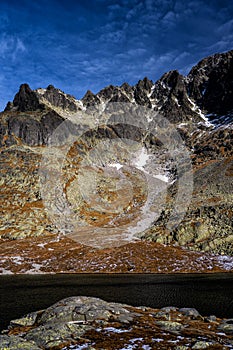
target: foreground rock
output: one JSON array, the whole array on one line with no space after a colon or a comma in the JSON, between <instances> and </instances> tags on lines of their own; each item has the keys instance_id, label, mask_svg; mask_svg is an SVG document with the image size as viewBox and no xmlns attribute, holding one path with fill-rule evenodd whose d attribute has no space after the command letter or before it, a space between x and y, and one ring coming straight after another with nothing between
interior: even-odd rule
<instances>
[{"instance_id":1,"label":"foreground rock","mask_svg":"<svg viewBox=\"0 0 233 350\"><path fill-rule=\"evenodd\" d=\"M43 349L145 349L233 349L233 339L232 320L222 320L214 316L204 317L199 314L197 310L187 308L165 307L159 310L146 307L133 307L129 305L107 302L97 298L80 296L64 299L45 310L32 313L11 322L7 330L0 335L0 349L28 349L32 350Z\"/></svg>"}]
</instances>

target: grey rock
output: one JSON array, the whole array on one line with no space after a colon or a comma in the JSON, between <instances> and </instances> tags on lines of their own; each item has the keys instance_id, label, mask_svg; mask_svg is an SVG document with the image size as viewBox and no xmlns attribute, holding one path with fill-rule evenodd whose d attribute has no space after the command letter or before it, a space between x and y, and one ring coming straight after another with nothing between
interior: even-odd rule
<instances>
[{"instance_id":1,"label":"grey rock","mask_svg":"<svg viewBox=\"0 0 233 350\"><path fill-rule=\"evenodd\" d=\"M179 311L185 315L188 316L195 318L197 318L201 316L198 311L194 308L180 308Z\"/></svg>"},{"instance_id":2,"label":"grey rock","mask_svg":"<svg viewBox=\"0 0 233 350\"><path fill-rule=\"evenodd\" d=\"M38 347L34 341L28 341L17 336L14 336L0 335L0 350L8 350L6 349L15 350L40 350L41 348L42 347Z\"/></svg>"},{"instance_id":3,"label":"grey rock","mask_svg":"<svg viewBox=\"0 0 233 350\"><path fill-rule=\"evenodd\" d=\"M156 324L162 327L164 330L177 333L178 332L184 329L185 327L185 325L178 322L168 321L156 321Z\"/></svg>"},{"instance_id":4,"label":"grey rock","mask_svg":"<svg viewBox=\"0 0 233 350\"><path fill-rule=\"evenodd\" d=\"M56 323L78 321L86 320L87 321L93 321L99 318L107 320L113 315L115 315L115 319L120 318L127 320L131 319L135 314L130 312L121 305L113 303L107 303L107 302L97 298L94 298L81 296L79 297L71 297L63 300L57 303L45 310L38 321L38 324L42 325L50 323Z\"/></svg>"},{"instance_id":5,"label":"grey rock","mask_svg":"<svg viewBox=\"0 0 233 350\"><path fill-rule=\"evenodd\" d=\"M226 319L222 322L221 322L218 328L221 331L225 332L227 334L233 334L233 319Z\"/></svg>"},{"instance_id":6,"label":"grey rock","mask_svg":"<svg viewBox=\"0 0 233 350\"><path fill-rule=\"evenodd\" d=\"M162 308L161 307L161 311L163 311L167 313L170 313L172 311L176 311L179 309L177 307L171 306L167 306Z\"/></svg>"},{"instance_id":7,"label":"grey rock","mask_svg":"<svg viewBox=\"0 0 233 350\"><path fill-rule=\"evenodd\" d=\"M81 100L84 106L89 107L94 106L100 104L101 101L100 100L96 95L89 90L88 90L84 96Z\"/></svg>"},{"instance_id":8,"label":"grey rock","mask_svg":"<svg viewBox=\"0 0 233 350\"><path fill-rule=\"evenodd\" d=\"M34 312L29 314L28 314L21 318L13 320L10 322L10 326L14 326L12 327L19 326L33 326L35 323L38 317L39 312Z\"/></svg>"},{"instance_id":9,"label":"grey rock","mask_svg":"<svg viewBox=\"0 0 233 350\"><path fill-rule=\"evenodd\" d=\"M59 89L55 88L53 85L49 85L46 90L44 94L42 95L44 99L45 99L53 106L58 107L64 110L69 110L67 111L75 112L77 111L77 107L74 101L75 101L75 98L73 96L65 94L64 92ZM40 97L40 95L37 96Z\"/></svg>"},{"instance_id":10,"label":"grey rock","mask_svg":"<svg viewBox=\"0 0 233 350\"><path fill-rule=\"evenodd\" d=\"M211 315L206 318L208 320L206 321L212 322L216 322L217 320L216 316L215 315Z\"/></svg>"},{"instance_id":11,"label":"grey rock","mask_svg":"<svg viewBox=\"0 0 233 350\"><path fill-rule=\"evenodd\" d=\"M39 346L45 349L49 349L57 346L61 346L64 344L73 340L78 340L84 333L92 328L92 327L85 325L73 323L61 323L59 324L52 324L40 326L30 331L26 334L25 339L29 341L33 341Z\"/></svg>"},{"instance_id":12,"label":"grey rock","mask_svg":"<svg viewBox=\"0 0 233 350\"><path fill-rule=\"evenodd\" d=\"M13 103L8 103L5 109L5 111L15 110L20 112L31 111L43 110L45 107L42 103L40 103L39 99L34 91L30 88L28 84L22 84L20 87L19 91L15 96Z\"/></svg>"},{"instance_id":13,"label":"grey rock","mask_svg":"<svg viewBox=\"0 0 233 350\"><path fill-rule=\"evenodd\" d=\"M225 115L233 111L233 49L231 51L210 56L202 60L194 67L193 67L188 76L189 83L188 87L191 98L195 99L195 100L202 110L209 114L212 114L214 119L219 115Z\"/></svg>"},{"instance_id":14,"label":"grey rock","mask_svg":"<svg viewBox=\"0 0 233 350\"><path fill-rule=\"evenodd\" d=\"M193 347L192 345L192 349L205 349L209 348L212 344L212 343L204 341L199 341L195 343Z\"/></svg>"}]
</instances>

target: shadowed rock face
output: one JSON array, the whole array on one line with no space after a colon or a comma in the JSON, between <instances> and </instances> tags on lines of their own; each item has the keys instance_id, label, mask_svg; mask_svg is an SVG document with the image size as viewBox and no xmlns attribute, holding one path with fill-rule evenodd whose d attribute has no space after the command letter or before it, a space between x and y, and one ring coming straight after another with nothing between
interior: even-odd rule
<instances>
[{"instance_id":1,"label":"shadowed rock face","mask_svg":"<svg viewBox=\"0 0 233 350\"><path fill-rule=\"evenodd\" d=\"M83 104L87 107L89 107L96 104L98 105L100 103L100 99L94 94L89 90L88 90L85 95L82 99Z\"/></svg>"},{"instance_id":2,"label":"shadowed rock face","mask_svg":"<svg viewBox=\"0 0 233 350\"><path fill-rule=\"evenodd\" d=\"M43 145L47 144L48 139L52 132L65 120L54 111L50 110L45 110L40 116L35 112L28 112L17 114L12 113L6 116L4 122L0 127L1 145L9 146L18 142L21 142L27 145L32 146Z\"/></svg>"},{"instance_id":3,"label":"shadowed rock face","mask_svg":"<svg viewBox=\"0 0 233 350\"><path fill-rule=\"evenodd\" d=\"M159 113L165 116L170 122L175 123L179 123L183 122L192 121L196 122L201 121L200 115L192 109L192 105L189 99L185 77L179 74L179 72L175 70L164 74L161 78L155 85L151 98L158 102L159 108Z\"/></svg>"},{"instance_id":4,"label":"shadowed rock face","mask_svg":"<svg viewBox=\"0 0 233 350\"><path fill-rule=\"evenodd\" d=\"M19 91L15 96L13 103L8 103L6 108L5 111L15 110L20 112L31 111L42 110L44 109L44 105L40 103L39 99L34 91L30 88L28 84L22 84L20 87Z\"/></svg>"},{"instance_id":5,"label":"shadowed rock face","mask_svg":"<svg viewBox=\"0 0 233 350\"><path fill-rule=\"evenodd\" d=\"M202 110L210 114L224 115L233 112L233 50L226 53L216 54L202 60L194 67L193 67L188 76L188 90L191 98L195 100Z\"/></svg>"},{"instance_id":6,"label":"shadowed rock face","mask_svg":"<svg viewBox=\"0 0 233 350\"><path fill-rule=\"evenodd\" d=\"M72 112L76 112L77 111L77 107L74 101L72 100L73 98L72 96L64 94L61 90L57 89L52 85L49 85L46 90L44 94L43 93L43 98L49 102L52 106L59 107L64 110L68 110Z\"/></svg>"}]
</instances>

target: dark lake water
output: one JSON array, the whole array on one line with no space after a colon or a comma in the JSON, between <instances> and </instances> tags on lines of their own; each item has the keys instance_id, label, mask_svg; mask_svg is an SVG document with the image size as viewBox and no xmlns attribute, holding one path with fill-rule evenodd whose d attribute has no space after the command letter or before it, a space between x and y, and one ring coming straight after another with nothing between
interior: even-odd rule
<instances>
[{"instance_id":1,"label":"dark lake water","mask_svg":"<svg viewBox=\"0 0 233 350\"><path fill-rule=\"evenodd\" d=\"M24 315L29 312L46 308L61 299L69 296L82 295L99 297L107 301L111 301L130 304L136 306L143 305L158 308L166 306L189 307L194 307L203 315L215 315L221 317L233 317L233 273L227 273L225 274L182 274L178 275L138 274L117 274L113 275L105 274L76 274L38 275L10 275L0 276L0 329L6 328L10 320Z\"/></svg>"}]
</instances>

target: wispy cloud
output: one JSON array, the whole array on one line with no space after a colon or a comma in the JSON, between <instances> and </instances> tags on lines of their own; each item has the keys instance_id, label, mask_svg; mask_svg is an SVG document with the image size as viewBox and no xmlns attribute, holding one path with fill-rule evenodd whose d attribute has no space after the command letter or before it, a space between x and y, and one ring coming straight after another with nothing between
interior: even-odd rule
<instances>
[{"instance_id":1,"label":"wispy cloud","mask_svg":"<svg viewBox=\"0 0 233 350\"><path fill-rule=\"evenodd\" d=\"M13 61L17 60L16 59L17 56L26 51L26 47L21 38L20 38L16 35L9 35L6 33L4 33L0 35L0 52L1 60L5 59Z\"/></svg>"}]
</instances>

